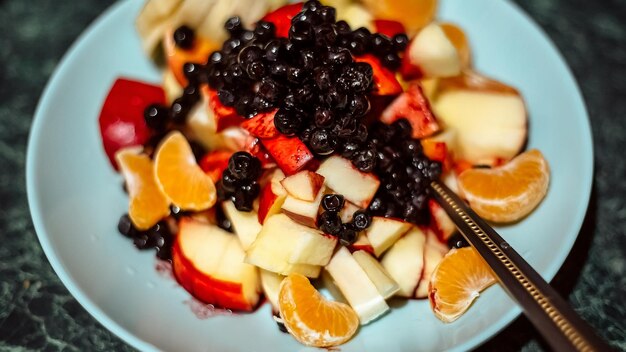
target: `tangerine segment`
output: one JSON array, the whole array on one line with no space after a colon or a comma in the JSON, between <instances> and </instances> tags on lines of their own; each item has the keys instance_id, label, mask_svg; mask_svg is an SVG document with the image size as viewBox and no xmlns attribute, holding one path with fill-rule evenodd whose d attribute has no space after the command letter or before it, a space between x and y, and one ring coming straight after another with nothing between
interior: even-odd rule
<instances>
[{"instance_id":1,"label":"tangerine segment","mask_svg":"<svg viewBox=\"0 0 626 352\"><path fill-rule=\"evenodd\" d=\"M429 298L432 310L438 318L444 322L452 322L461 316L470 306L482 291L496 282L495 275L473 247L466 247L459 249L453 249L448 252L433 272L429 286Z\"/></svg>"},{"instance_id":2,"label":"tangerine segment","mask_svg":"<svg viewBox=\"0 0 626 352\"><path fill-rule=\"evenodd\" d=\"M156 182L152 160L147 155L138 153L132 148L127 148L120 151L116 154L117 163L125 180L130 199L129 204L129 216L135 227L139 230L146 230L150 228L163 218L170 214L169 201Z\"/></svg>"},{"instance_id":3,"label":"tangerine segment","mask_svg":"<svg viewBox=\"0 0 626 352\"><path fill-rule=\"evenodd\" d=\"M165 194L171 201L175 205L183 210L201 211L212 207L216 201L216 189L213 181L197 164L191 148L185 137L179 131L173 131L162 142L158 148L155 155L155 167L154 171L158 183Z\"/></svg>"},{"instance_id":4,"label":"tangerine segment","mask_svg":"<svg viewBox=\"0 0 626 352\"><path fill-rule=\"evenodd\" d=\"M359 325L359 319L355 311L348 304L326 300L311 284L305 276L294 273L286 277L281 283L278 300L279 310L288 331L300 342L308 346L321 347L337 346L346 342L354 335Z\"/></svg>"},{"instance_id":5,"label":"tangerine segment","mask_svg":"<svg viewBox=\"0 0 626 352\"><path fill-rule=\"evenodd\" d=\"M458 181L460 193L467 199L472 209L479 215L488 220L496 222L514 222L529 214L541 201L545 197L549 184L550 174L549 165L540 151L536 150L530 150L519 155L504 165L490 169L470 169L463 172L459 177Z\"/></svg>"}]
</instances>

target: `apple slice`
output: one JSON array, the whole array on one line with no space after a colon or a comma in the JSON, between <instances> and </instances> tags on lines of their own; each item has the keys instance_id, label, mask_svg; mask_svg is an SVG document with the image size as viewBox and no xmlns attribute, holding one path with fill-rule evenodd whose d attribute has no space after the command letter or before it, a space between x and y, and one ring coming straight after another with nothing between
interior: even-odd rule
<instances>
[{"instance_id":1,"label":"apple slice","mask_svg":"<svg viewBox=\"0 0 626 352\"><path fill-rule=\"evenodd\" d=\"M392 296L398 292L400 288L398 284L391 277L384 267L370 254L365 251L357 251L351 254L374 284L381 295L386 299Z\"/></svg>"},{"instance_id":2,"label":"apple slice","mask_svg":"<svg viewBox=\"0 0 626 352\"><path fill-rule=\"evenodd\" d=\"M115 160L116 152L124 148L134 146L140 146L146 143L150 137L151 133L144 119L144 109L152 103L164 104L166 99L163 89L158 86L123 78L118 78L110 89L100 112L99 121L100 133L105 152L112 166L117 170L118 166Z\"/></svg>"},{"instance_id":3,"label":"apple slice","mask_svg":"<svg viewBox=\"0 0 626 352\"><path fill-rule=\"evenodd\" d=\"M400 288L397 295L409 298L413 297L416 289L421 279L424 266L424 249L426 242L426 236L419 228L415 227L403 237L396 242L389 250L382 259L381 264L398 284Z\"/></svg>"},{"instance_id":4,"label":"apple slice","mask_svg":"<svg viewBox=\"0 0 626 352\"><path fill-rule=\"evenodd\" d=\"M262 143L268 152L276 162L282 171L287 175L292 175L305 168L305 167L314 157L313 155L306 145L297 137L288 137L280 134L278 137L267 139L263 139Z\"/></svg>"},{"instance_id":5,"label":"apple slice","mask_svg":"<svg viewBox=\"0 0 626 352\"><path fill-rule=\"evenodd\" d=\"M266 219L261 231L247 252L246 262L279 274L286 275L299 269L292 264L303 264L321 266L326 265L330 259L337 242L337 238L325 235L318 230L298 224L284 214L277 214Z\"/></svg>"},{"instance_id":6,"label":"apple slice","mask_svg":"<svg viewBox=\"0 0 626 352\"><path fill-rule=\"evenodd\" d=\"M457 146L453 149L455 161L463 160L471 164L484 164L493 166L502 161L507 161L519 153L526 141L528 125L527 113L524 101L517 90L509 86L471 71L464 71L462 76L441 80L439 97L433 102L433 107L438 116L448 129L456 131Z\"/></svg>"},{"instance_id":7,"label":"apple slice","mask_svg":"<svg viewBox=\"0 0 626 352\"><path fill-rule=\"evenodd\" d=\"M417 298L426 298L428 295L428 289L432 273L448 251L448 247L441 243L433 231L427 230L426 243L424 247L424 264L422 276L416 289L414 297Z\"/></svg>"},{"instance_id":8,"label":"apple slice","mask_svg":"<svg viewBox=\"0 0 626 352\"><path fill-rule=\"evenodd\" d=\"M348 302L356 312L359 317L361 325L366 324L377 318L389 310L389 307L375 285L361 266L345 247L341 247L333 256L329 263L325 268L331 276L335 284L340 290Z\"/></svg>"},{"instance_id":9,"label":"apple slice","mask_svg":"<svg viewBox=\"0 0 626 352\"><path fill-rule=\"evenodd\" d=\"M258 216L256 212L243 212L237 210L232 201L222 201L222 207L226 216L230 220L235 233L239 239L244 250L247 250L255 240L262 227L258 220Z\"/></svg>"},{"instance_id":10,"label":"apple slice","mask_svg":"<svg viewBox=\"0 0 626 352\"><path fill-rule=\"evenodd\" d=\"M370 227L366 229L366 234L376 256L379 257L388 249L404 234L411 228L411 224L407 222L397 219L374 216Z\"/></svg>"},{"instance_id":11,"label":"apple slice","mask_svg":"<svg viewBox=\"0 0 626 352\"><path fill-rule=\"evenodd\" d=\"M352 219L355 211L362 209L357 206L347 201L344 204L344 206L339 213L339 215L343 223L349 223ZM328 194L336 194L336 192L328 190Z\"/></svg>"},{"instance_id":12,"label":"apple slice","mask_svg":"<svg viewBox=\"0 0 626 352\"><path fill-rule=\"evenodd\" d=\"M274 121L274 117L278 109L273 110L265 113L260 113L249 119L248 119L241 123L241 127L245 129L252 135L258 138L273 138L278 137L279 133L275 126Z\"/></svg>"},{"instance_id":13,"label":"apple slice","mask_svg":"<svg viewBox=\"0 0 626 352\"><path fill-rule=\"evenodd\" d=\"M378 178L372 174L362 172L355 168L350 160L335 155L328 158L321 163L317 173L325 177L327 186L345 197L345 199L361 208L367 208L374 196L380 184Z\"/></svg>"},{"instance_id":14,"label":"apple slice","mask_svg":"<svg viewBox=\"0 0 626 352\"><path fill-rule=\"evenodd\" d=\"M311 202L301 200L288 194L281 208L282 212L290 217L290 218L299 223L309 227L315 228L320 207L321 202L324 195L326 187L322 186L316 195L315 199Z\"/></svg>"},{"instance_id":15,"label":"apple slice","mask_svg":"<svg viewBox=\"0 0 626 352\"><path fill-rule=\"evenodd\" d=\"M434 230L441 241L446 241L455 233L457 229L455 224L447 214L443 208L433 199L429 199L428 204L430 212L431 218L431 226Z\"/></svg>"},{"instance_id":16,"label":"apple slice","mask_svg":"<svg viewBox=\"0 0 626 352\"><path fill-rule=\"evenodd\" d=\"M230 158L233 153L229 151L221 150L209 152L203 156L199 163L199 165L204 172L216 183L221 179L223 172L228 166L228 162Z\"/></svg>"},{"instance_id":17,"label":"apple slice","mask_svg":"<svg viewBox=\"0 0 626 352\"><path fill-rule=\"evenodd\" d=\"M257 268L243 262L245 253L236 237L216 226L186 218L179 222L179 232L174 243L172 257L173 270L178 281L184 288L201 301L225 308L237 310L250 311L257 305L260 297L260 282Z\"/></svg>"},{"instance_id":18,"label":"apple slice","mask_svg":"<svg viewBox=\"0 0 626 352\"><path fill-rule=\"evenodd\" d=\"M278 298L280 289L280 285L285 276L266 270L260 269L260 274L261 286L266 297L272 306L273 313L278 313L279 310L278 305Z\"/></svg>"},{"instance_id":19,"label":"apple slice","mask_svg":"<svg viewBox=\"0 0 626 352\"><path fill-rule=\"evenodd\" d=\"M208 85L202 85L199 90L204 97L203 100L208 102L208 107L213 113L215 123L216 131L219 132L227 128L239 126L245 119L237 113L235 108L223 105L218 96L217 91L208 87Z\"/></svg>"},{"instance_id":20,"label":"apple slice","mask_svg":"<svg viewBox=\"0 0 626 352\"><path fill-rule=\"evenodd\" d=\"M259 199L258 222L263 224L268 217L277 214L281 212L281 208L287 196L287 192L281 184L280 181L286 177L280 169L275 169L270 177L270 181L265 185L261 191Z\"/></svg>"},{"instance_id":21,"label":"apple slice","mask_svg":"<svg viewBox=\"0 0 626 352\"><path fill-rule=\"evenodd\" d=\"M431 23L420 31L410 43L405 54L401 71L405 79L409 80L414 78L429 77L451 77L461 74L462 64L460 56L456 48L440 25L436 23Z\"/></svg>"},{"instance_id":22,"label":"apple slice","mask_svg":"<svg viewBox=\"0 0 626 352\"><path fill-rule=\"evenodd\" d=\"M315 200L324 184L324 177L314 172L306 170L303 170L282 180L281 183L290 196L303 201L312 202Z\"/></svg>"},{"instance_id":23,"label":"apple slice","mask_svg":"<svg viewBox=\"0 0 626 352\"><path fill-rule=\"evenodd\" d=\"M440 130L440 126L432 110L429 102L420 84L413 82L405 92L400 95L385 109L380 118L382 122L390 124L400 119L404 118L408 120L412 127L412 137L418 139L424 138L432 135Z\"/></svg>"}]
</instances>

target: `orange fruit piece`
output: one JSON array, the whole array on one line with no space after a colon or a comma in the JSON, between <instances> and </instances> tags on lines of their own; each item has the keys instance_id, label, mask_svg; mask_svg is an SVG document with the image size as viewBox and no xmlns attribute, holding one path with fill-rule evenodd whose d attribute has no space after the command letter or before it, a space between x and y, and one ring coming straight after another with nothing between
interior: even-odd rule
<instances>
[{"instance_id":1,"label":"orange fruit piece","mask_svg":"<svg viewBox=\"0 0 626 352\"><path fill-rule=\"evenodd\" d=\"M437 7L437 0L365 0L364 3L372 13L374 18L379 19L383 19L394 20L402 23L406 27L408 34L413 34L425 26L432 21L436 13Z\"/></svg>"},{"instance_id":2,"label":"orange fruit piece","mask_svg":"<svg viewBox=\"0 0 626 352\"><path fill-rule=\"evenodd\" d=\"M326 300L313 286L305 276L293 273L289 275L282 281L279 292L278 302L279 310L287 330L301 343L309 346L320 347L328 347L340 345L349 340L355 333L359 326L359 319L355 311L348 304Z\"/></svg>"},{"instance_id":3,"label":"orange fruit piece","mask_svg":"<svg viewBox=\"0 0 626 352\"><path fill-rule=\"evenodd\" d=\"M150 228L163 218L170 214L169 201L156 182L152 160L147 155L137 153L135 148L125 148L116 153L116 159L126 183L126 185L129 195L129 216L135 227L139 230L146 230Z\"/></svg>"},{"instance_id":4,"label":"orange fruit piece","mask_svg":"<svg viewBox=\"0 0 626 352\"><path fill-rule=\"evenodd\" d=\"M529 214L541 201L545 197L549 185L550 173L548 163L540 151L536 150L530 150L519 155L504 165L488 169L469 169L460 174L458 181L460 193L469 203L472 209L483 218L496 222L513 222L519 220Z\"/></svg>"},{"instance_id":5,"label":"orange fruit piece","mask_svg":"<svg viewBox=\"0 0 626 352\"><path fill-rule=\"evenodd\" d=\"M453 249L445 255L432 274L429 286L429 299L432 310L441 321L449 323L455 321L468 309L481 292L496 282L495 276L487 264L473 247L466 247L458 249Z\"/></svg>"},{"instance_id":6,"label":"orange fruit piece","mask_svg":"<svg viewBox=\"0 0 626 352\"><path fill-rule=\"evenodd\" d=\"M197 163L187 139L178 131L174 131L167 135L161 143L156 151L154 159L155 167L154 171L158 183L165 194L171 201L175 205L183 210L201 211L212 207L216 201L216 190L215 185L210 176L206 175Z\"/></svg>"}]
</instances>

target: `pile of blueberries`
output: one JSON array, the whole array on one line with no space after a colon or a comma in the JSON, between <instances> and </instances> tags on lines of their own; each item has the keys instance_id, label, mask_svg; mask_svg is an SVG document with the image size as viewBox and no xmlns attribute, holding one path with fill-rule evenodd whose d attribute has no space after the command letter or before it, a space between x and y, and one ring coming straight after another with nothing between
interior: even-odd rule
<instances>
[{"instance_id":1,"label":"pile of blueberries","mask_svg":"<svg viewBox=\"0 0 626 352\"><path fill-rule=\"evenodd\" d=\"M166 260L171 260L171 250L174 238L166 222L162 221L146 231L140 231L134 227L128 214L125 214L120 217L118 224L118 231L123 235L133 240L135 247L141 250L145 250L156 249L156 255L159 259Z\"/></svg>"},{"instance_id":2,"label":"pile of blueberries","mask_svg":"<svg viewBox=\"0 0 626 352\"><path fill-rule=\"evenodd\" d=\"M431 160L424 155L420 140L411 138L412 128L407 119L400 119L390 125L377 122L372 125L372 134L368 141L368 164L380 178L381 184L368 209L372 215L399 218L415 224L425 224L429 222L428 200L430 196L429 186L432 181L440 178L442 171L442 166L440 162Z\"/></svg>"},{"instance_id":3,"label":"pile of blueberries","mask_svg":"<svg viewBox=\"0 0 626 352\"><path fill-rule=\"evenodd\" d=\"M254 201L260 193L260 187L257 181L262 172L261 163L259 159L244 151L233 153L228 162L228 167L222 174L221 180L217 183L216 187L219 201L228 200L232 200L237 210L247 212L252 211Z\"/></svg>"},{"instance_id":4,"label":"pile of blueberries","mask_svg":"<svg viewBox=\"0 0 626 352\"><path fill-rule=\"evenodd\" d=\"M336 152L343 153L347 146L347 153L354 154L353 149L364 144L368 134L368 129L363 120L371 108L369 97L373 82L373 69L368 63L355 62L354 56L372 54L382 58L383 64L396 69L400 62L398 53L406 47L409 39L403 34L390 38L380 34L371 34L365 27L353 31L345 21L337 22L334 8L321 5L317 0L305 2L301 11L292 19L288 38L277 38L274 23L258 21L254 30L245 30L239 17L230 18L224 25L230 36L220 51L212 53L203 71L197 64L189 73L190 81L201 80L204 74L210 87L217 90L220 101L227 106L234 107L240 115L249 118L261 112L277 108L274 122L278 131L288 136L298 136L318 156L325 156Z\"/></svg>"},{"instance_id":5,"label":"pile of blueberries","mask_svg":"<svg viewBox=\"0 0 626 352\"><path fill-rule=\"evenodd\" d=\"M341 244L345 246L351 245L357 240L359 232L364 230L370 226L372 219L366 210L356 210L350 223L343 223L338 214L344 206L345 202L344 196L337 194L328 194L323 197L321 205L325 211L318 217L318 227L327 234L338 237Z\"/></svg>"}]
</instances>

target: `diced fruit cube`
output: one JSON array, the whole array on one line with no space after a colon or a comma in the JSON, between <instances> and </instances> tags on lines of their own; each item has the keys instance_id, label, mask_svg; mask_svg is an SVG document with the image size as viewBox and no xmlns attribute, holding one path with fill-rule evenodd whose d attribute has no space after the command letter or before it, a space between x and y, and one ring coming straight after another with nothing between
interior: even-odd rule
<instances>
[{"instance_id":1,"label":"diced fruit cube","mask_svg":"<svg viewBox=\"0 0 626 352\"><path fill-rule=\"evenodd\" d=\"M355 211L360 210L360 208L352 203L345 201L344 206L339 213L339 215L343 223L349 223L352 219ZM332 194L330 193L335 194L334 190L327 193Z\"/></svg>"},{"instance_id":2,"label":"diced fruit cube","mask_svg":"<svg viewBox=\"0 0 626 352\"><path fill-rule=\"evenodd\" d=\"M400 288L397 295L410 298L414 297L415 291L421 279L424 266L424 249L426 242L426 236L419 228L415 227L403 237L396 242L389 250L382 259L381 264L395 281L399 284Z\"/></svg>"},{"instance_id":3,"label":"diced fruit cube","mask_svg":"<svg viewBox=\"0 0 626 352\"><path fill-rule=\"evenodd\" d=\"M266 270L260 269L260 275L261 285L265 296L268 300L272 306L273 313L278 313L278 300L280 285L285 276Z\"/></svg>"},{"instance_id":4,"label":"diced fruit cube","mask_svg":"<svg viewBox=\"0 0 626 352\"><path fill-rule=\"evenodd\" d=\"M272 172L272 176L270 176L270 180L263 188L260 193L258 216L259 223L263 224L268 217L280 213L283 204L287 196L287 192L281 184L280 182L285 176L283 172L279 169L277 169Z\"/></svg>"},{"instance_id":5,"label":"diced fruit cube","mask_svg":"<svg viewBox=\"0 0 626 352\"><path fill-rule=\"evenodd\" d=\"M144 145L150 137L151 132L147 126L144 117L144 110L151 104L164 104L166 99L163 89L158 86L124 78L120 78L115 81L108 94L102 107L99 118L99 125L103 146L111 164L117 169L117 164L115 160L115 155L118 150L126 147Z\"/></svg>"},{"instance_id":6,"label":"diced fruit cube","mask_svg":"<svg viewBox=\"0 0 626 352\"><path fill-rule=\"evenodd\" d=\"M349 248L351 252L360 251L364 251L373 255L374 255L374 250L365 232L360 232L357 239L351 246L350 244Z\"/></svg>"},{"instance_id":7,"label":"diced fruit cube","mask_svg":"<svg viewBox=\"0 0 626 352\"><path fill-rule=\"evenodd\" d=\"M416 78L427 77L450 77L459 75L461 72L462 64L460 56L456 48L439 24L432 23L421 30L410 43L405 54L402 71L403 76L408 80Z\"/></svg>"},{"instance_id":8,"label":"diced fruit cube","mask_svg":"<svg viewBox=\"0 0 626 352\"><path fill-rule=\"evenodd\" d=\"M278 137L267 139L263 139L262 143L268 152L276 162L280 168L287 176L292 175L305 168L306 165L313 159L313 155L306 145L297 137L288 137L280 134Z\"/></svg>"},{"instance_id":9,"label":"diced fruit cube","mask_svg":"<svg viewBox=\"0 0 626 352\"><path fill-rule=\"evenodd\" d=\"M330 259L337 242L337 238L325 235L318 230L298 224L284 214L278 214L267 218L261 231L247 252L246 257L246 262L270 271L286 275L299 269L293 265L305 264L319 266L326 265ZM304 276L308 273L301 272Z\"/></svg>"},{"instance_id":10,"label":"diced fruit cube","mask_svg":"<svg viewBox=\"0 0 626 352\"><path fill-rule=\"evenodd\" d=\"M199 165L206 174L210 176L214 183L216 183L221 179L223 171L228 167L228 161L230 157L233 153L229 151L215 151L207 153L200 161Z\"/></svg>"},{"instance_id":11,"label":"diced fruit cube","mask_svg":"<svg viewBox=\"0 0 626 352\"><path fill-rule=\"evenodd\" d=\"M205 99L208 103L208 107L213 113L215 120L216 131L219 132L227 128L237 126L244 122L244 118L238 114L235 108L226 106L220 101L216 90L210 89L207 85L203 85L200 90Z\"/></svg>"},{"instance_id":12,"label":"diced fruit cube","mask_svg":"<svg viewBox=\"0 0 626 352\"><path fill-rule=\"evenodd\" d=\"M408 90L403 93L399 96L386 108L381 117L381 121L385 123L390 124L402 118L406 118L412 126L412 138L422 138L430 136L440 130L440 127L436 117L431 108L430 104L423 91L420 83L415 83L410 86Z\"/></svg>"},{"instance_id":13,"label":"diced fruit cube","mask_svg":"<svg viewBox=\"0 0 626 352\"><path fill-rule=\"evenodd\" d=\"M397 219L373 216L371 226L366 230L366 234L376 256L379 257L388 249L404 234L411 228L411 224L407 222Z\"/></svg>"},{"instance_id":14,"label":"diced fruit cube","mask_svg":"<svg viewBox=\"0 0 626 352\"><path fill-rule=\"evenodd\" d=\"M342 195L349 201L361 208L367 208L374 196L380 184L378 178L372 174L364 173L355 168L350 160L344 158L339 156L331 156L322 162L317 173L325 177L327 186Z\"/></svg>"},{"instance_id":15,"label":"diced fruit cube","mask_svg":"<svg viewBox=\"0 0 626 352\"><path fill-rule=\"evenodd\" d=\"M358 315L361 325L366 324L377 318L389 310L389 307L375 285L364 270L345 247L341 247L334 255L326 267L326 269L330 274L335 284Z\"/></svg>"},{"instance_id":16,"label":"diced fruit cube","mask_svg":"<svg viewBox=\"0 0 626 352\"><path fill-rule=\"evenodd\" d=\"M292 219L297 222L310 227L316 227L316 222L323 196L325 193L325 187L319 188L319 190L314 200L311 202L304 201L296 198L288 194L281 208L283 213L287 215Z\"/></svg>"},{"instance_id":17,"label":"diced fruit cube","mask_svg":"<svg viewBox=\"0 0 626 352\"><path fill-rule=\"evenodd\" d=\"M392 20L376 19L373 22L377 33L384 34L391 38L398 34L406 33L406 30L403 24L400 22Z\"/></svg>"},{"instance_id":18,"label":"diced fruit cube","mask_svg":"<svg viewBox=\"0 0 626 352\"><path fill-rule=\"evenodd\" d=\"M291 26L291 19L301 11L304 4L300 2L298 3L286 5L264 16L263 20L274 24L276 28L276 37L282 37L287 38L289 34L289 30Z\"/></svg>"},{"instance_id":19,"label":"diced fruit cube","mask_svg":"<svg viewBox=\"0 0 626 352\"><path fill-rule=\"evenodd\" d=\"M306 170L304 170L287 177L281 181L282 185L289 194L291 196L297 199L309 202L314 201L324 184L324 177L314 172Z\"/></svg>"},{"instance_id":20,"label":"diced fruit cube","mask_svg":"<svg viewBox=\"0 0 626 352\"><path fill-rule=\"evenodd\" d=\"M391 277L384 267L380 263L379 261L366 251L357 251L351 254L374 284L382 296L386 299L392 296L399 291L400 287Z\"/></svg>"},{"instance_id":21,"label":"diced fruit cube","mask_svg":"<svg viewBox=\"0 0 626 352\"><path fill-rule=\"evenodd\" d=\"M441 206L433 199L429 199L428 204L431 216L431 225L434 229L439 239L443 241L447 241L457 229L454 223Z\"/></svg>"},{"instance_id":22,"label":"diced fruit cube","mask_svg":"<svg viewBox=\"0 0 626 352\"><path fill-rule=\"evenodd\" d=\"M263 139L268 138L273 138L278 137L279 133L275 126L274 121L274 117L277 111L277 109L271 111L257 114L257 115L241 123L241 127L247 130L252 136Z\"/></svg>"},{"instance_id":23,"label":"diced fruit cube","mask_svg":"<svg viewBox=\"0 0 626 352\"><path fill-rule=\"evenodd\" d=\"M232 201L222 201L222 207L226 216L231 222L234 231L239 239L244 250L247 250L255 240L262 227L258 220L258 216L255 211L247 212L238 211Z\"/></svg>"},{"instance_id":24,"label":"diced fruit cube","mask_svg":"<svg viewBox=\"0 0 626 352\"><path fill-rule=\"evenodd\" d=\"M424 247L424 264L422 276L415 292L414 298L426 298L428 295L428 289L432 273L448 251L448 247L439 241L436 235L432 231L428 230L427 233L426 245Z\"/></svg>"}]
</instances>

